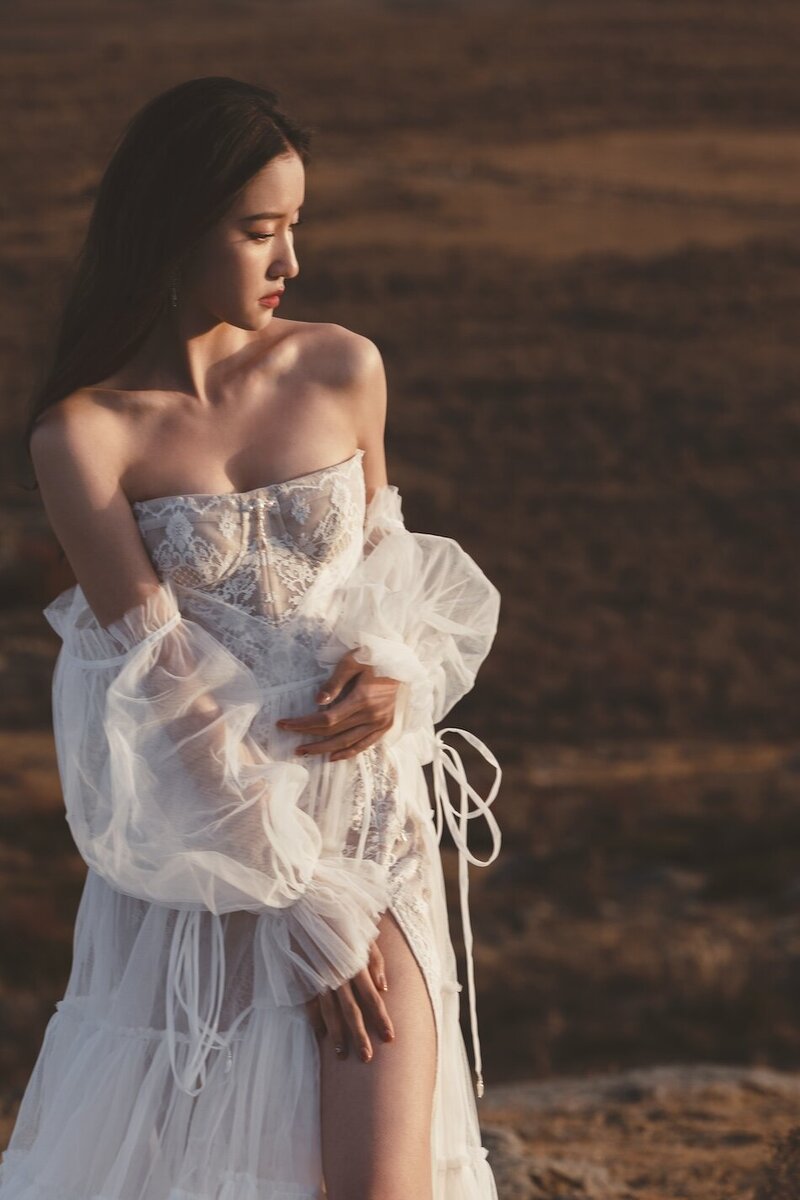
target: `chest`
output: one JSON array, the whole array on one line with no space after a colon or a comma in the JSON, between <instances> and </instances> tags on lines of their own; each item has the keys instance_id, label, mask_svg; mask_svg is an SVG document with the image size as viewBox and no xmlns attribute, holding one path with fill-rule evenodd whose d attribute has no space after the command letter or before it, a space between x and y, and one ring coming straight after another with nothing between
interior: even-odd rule
<instances>
[{"instance_id":1,"label":"chest","mask_svg":"<svg viewBox=\"0 0 800 1200\"><path fill-rule=\"evenodd\" d=\"M351 569L361 554L365 508L365 489L360 450L343 462L290 480L237 493L175 495L134 502L131 506L149 556L158 575L186 587L214 591L233 604L276 617L291 614L314 587L334 583Z\"/></svg>"}]
</instances>

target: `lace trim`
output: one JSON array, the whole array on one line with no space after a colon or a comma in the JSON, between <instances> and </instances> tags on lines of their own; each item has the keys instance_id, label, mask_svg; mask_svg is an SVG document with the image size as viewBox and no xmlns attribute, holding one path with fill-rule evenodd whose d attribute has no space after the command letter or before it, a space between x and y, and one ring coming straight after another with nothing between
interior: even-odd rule
<instances>
[{"instance_id":1,"label":"lace trim","mask_svg":"<svg viewBox=\"0 0 800 1200\"><path fill-rule=\"evenodd\" d=\"M315 472L244 493L186 494L135 502L131 505L156 573L178 586L205 591L245 614L260 616L274 626L290 624L301 606L324 613L324 601L351 572L362 554L366 492L361 461L364 451L359 449L350 459Z\"/></svg>"},{"instance_id":2,"label":"lace trim","mask_svg":"<svg viewBox=\"0 0 800 1200\"><path fill-rule=\"evenodd\" d=\"M390 904L420 965L436 1014L437 1026L440 1022L440 1004L438 994L442 986L440 969L434 947L430 922L430 891L423 881L423 870L426 854L418 818L404 810L399 792L399 776L393 754L381 741L361 753L354 761L359 769L354 773L352 786L353 806L344 852L347 856L373 859L388 866Z\"/></svg>"}]
</instances>

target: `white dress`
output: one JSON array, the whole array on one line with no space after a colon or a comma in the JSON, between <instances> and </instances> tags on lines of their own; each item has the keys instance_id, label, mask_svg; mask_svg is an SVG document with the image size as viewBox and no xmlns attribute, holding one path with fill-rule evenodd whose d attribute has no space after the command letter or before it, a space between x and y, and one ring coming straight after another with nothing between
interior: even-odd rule
<instances>
[{"instance_id":1,"label":"white dress","mask_svg":"<svg viewBox=\"0 0 800 1200\"><path fill-rule=\"evenodd\" d=\"M490 807L502 777L497 760L480 740L463 730L433 728L471 687L496 634L500 593L454 540L405 530L397 486L380 486L367 506L360 450L341 463L243 493L177 495L135 502L133 510L160 586L108 627L100 626L78 584L61 593L43 611L62 641L52 680L54 734L68 824L88 871L76 919L71 978L48 1024L0 1169L0 1200L319 1200L325 1193L321 1162L319 1048L304 1001L363 969L383 910L393 911L423 971L437 1026L437 1067L430 1146L435 1200L497 1200L495 1181L480 1139L477 1108L459 1017L459 993L438 843L446 819L459 849L459 876L477 1093L482 1093L467 896L467 864L494 860L501 836ZM328 754L293 755L309 736L276 728L278 717L316 712L315 694L343 653L357 648L357 658L400 682L395 723L379 742L353 757L331 762ZM493 765L495 781L485 799L468 783L450 732L465 738ZM467 848L467 820L483 815L493 838L488 860L477 859ZM422 768L432 762L434 806Z\"/></svg>"}]
</instances>

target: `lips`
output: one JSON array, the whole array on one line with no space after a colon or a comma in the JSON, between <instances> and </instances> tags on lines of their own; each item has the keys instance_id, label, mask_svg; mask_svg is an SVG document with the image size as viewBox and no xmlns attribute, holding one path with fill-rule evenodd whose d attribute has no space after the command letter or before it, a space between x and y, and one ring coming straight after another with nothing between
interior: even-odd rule
<instances>
[{"instance_id":1,"label":"lips","mask_svg":"<svg viewBox=\"0 0 800 1200\"><path fill-rule=\"evenodd\" d=\"M279 307L283 293L283 288L275 292L269 293L259 299L258 304L262 307L274 310Z\"/></svg>"},{"instance_id":2,"label":"lips","mask_svg":"<svg viewBox=\"0 0 800 1200\"><path fill-rule=\"evenodd\" d=\"M284 287L273 292L265 294L258 299L264 300L276 297L281 297L285 291Z\"/></svg>"}]
</instances>

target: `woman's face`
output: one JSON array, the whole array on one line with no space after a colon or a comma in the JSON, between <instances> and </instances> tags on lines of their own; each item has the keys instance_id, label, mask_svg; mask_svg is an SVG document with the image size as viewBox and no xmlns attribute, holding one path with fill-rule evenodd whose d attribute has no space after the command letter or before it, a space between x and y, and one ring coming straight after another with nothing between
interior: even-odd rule
<instances>
[{"instance_id":1,"label":"woman's face","mask_svg":"<svg viewBox=\"0 0 800 1200\"><path fill-rule=\"evenodd\" d=\"M304 200L304 167L298 155L293 151L272 160L249 181L224 217L205 234L181 269L179 285L179 308L185 310L188 305L198 313L243 329L259 330L269 323L277 309L259 303L260 298L283 286L284 281L295 277L300 272L293 244L293 225L297 223Z\"/></svg>"}]
</instances>

